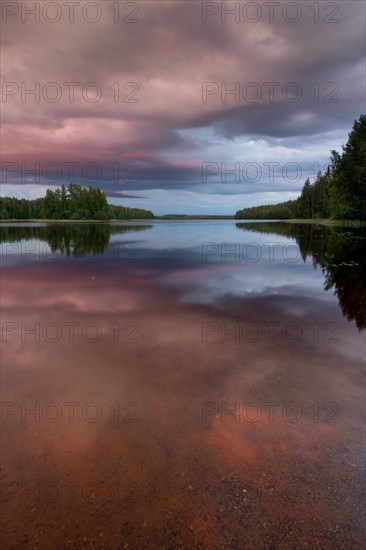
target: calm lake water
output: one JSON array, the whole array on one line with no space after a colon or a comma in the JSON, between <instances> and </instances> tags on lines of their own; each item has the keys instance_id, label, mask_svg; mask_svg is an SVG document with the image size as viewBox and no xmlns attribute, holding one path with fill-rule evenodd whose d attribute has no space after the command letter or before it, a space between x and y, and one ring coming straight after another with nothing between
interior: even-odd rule
<instances>
[{"instance_id":1,"label":"calm lake water","mask_svg":"<svg viewBox=\"0 0 366 550\"><path fill-rule=\"evenodd\" d=\"M1 477L3 512L1 516L4 549L126 548L143 549L362 549L365 533L363 428L365 406L366 228L330 228L314 225L224 220L119 224L10 224L1 226L2 268L2 406Z\"/></svg>"}]
</instances>

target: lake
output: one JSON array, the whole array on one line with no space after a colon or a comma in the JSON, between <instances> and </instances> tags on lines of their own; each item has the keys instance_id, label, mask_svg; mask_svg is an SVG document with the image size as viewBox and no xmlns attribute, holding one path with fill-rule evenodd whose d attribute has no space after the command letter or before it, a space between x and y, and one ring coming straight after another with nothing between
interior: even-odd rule
<instances>
[{"instance_id":1,"label":"lake","mask_svg":"<svg viewBox=\"0 0 366 550\"><path fill-rule=\"evenodd\" d=\"M2 529L9 548L204 549L362 549L365 532L363 429L365 407L366 227L327 227L322 225L222 220L218 221L159 221L101 224L5 224L1 225L2 305L2 471Z\"/></svg>"}]
</instances>

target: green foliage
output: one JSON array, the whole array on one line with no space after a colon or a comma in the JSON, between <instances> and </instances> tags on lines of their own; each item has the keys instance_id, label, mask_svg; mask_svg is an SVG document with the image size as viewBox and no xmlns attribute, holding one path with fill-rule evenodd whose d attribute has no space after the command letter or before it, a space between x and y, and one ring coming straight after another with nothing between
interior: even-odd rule
<instances>
[{"instance_id":1,"label":"green foliage","mask_svg":"<svg viewBox=\"0 0 366 550\"><path fill-rule=\"evenodd\" d=\"M19 199L12 197L8 197L0 198L0 219L36 219L75 220L103 220L116 219L120 220L141 219L151 219L155 217L152 212L142 209L130 208L108 204L105 193L98 188L89 187L85 188L79 185L72 183L67 188L63 185L54 191L47 189L45 198L33 200Z\"/></svg>"},{"instance_id":2,"label":"green foliage","mask_svg":"<svg viewBox=\"0 0 366 550\"><path fill-rule=\"evenodd\" d=\"M142 209L134 208L129 208L121 206L109 205L109 215L110 219L120 220L143 219L154 219L154 214L150 211Z\"/></svg>"},{"instance_id":3,"label":"green foliage","mask_svg":"<svg viewBox=\"0 0 366 550\"><path fill-rule=\"evenodd\" d=\"M235 219L294 219L327 218L331 217L337 219L366 220L366 115L361 115L359 120L355 121L347 143L343 148L342 155L335 151L331 151L331 164L323 175L320 171L312 185L308 178L304 184L299 198L295 200L272 205L267 205L243 209L236 212Z\"/></svg>"},{"instance_id":4,"label":"green foliage","mask_svg":"<svg viewBox=\"0 0 366 550\"><path fill-rule=\"evenodd\" d=\"M247 208L236 212L235 219L254 219L258 220L263 219L280 219L288 219L297 217L298 201L289 201L274 205L266 205L255 207Z\"/></svg>"},{"instance_id":5,"label":"green foliage","mask_svg":"<svg viewBox=\"0 0 366 550\"><path fill-rule=\"evenodd\" d=\"M332 179L330 189L330 199L333 217L340 219L366 219L366 115L361 115L359 120L355 121L347 143L343 148L343 154L341 155L332 150Z\"/></svg>"}]
</instances>

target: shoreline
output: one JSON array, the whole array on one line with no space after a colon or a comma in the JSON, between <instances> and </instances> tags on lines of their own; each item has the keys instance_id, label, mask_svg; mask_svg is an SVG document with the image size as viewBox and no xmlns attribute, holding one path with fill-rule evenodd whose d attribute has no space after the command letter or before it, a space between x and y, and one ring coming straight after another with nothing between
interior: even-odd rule
<instances>
[{"instance_id":1,"label":"shoreline","mask_svg":"<svg viewBox=\"0 0 366 550\"><path fill-rule=\"evenodd\" d=\"M74 223L101 224L119 222L126 223L124 222L149 221L153 220L150 218L138 218L136 219L130 219L126 220L126 219L121 220L117 219L101 220L73 220L65 219L67 220L53 219L18 219L0 220L0 225L6 223L50 223L55 224L59 223L61 224Z\"/></svg>"},{"instance_id":2,"label":"shoreline","mask_svg":"<svg viewBox=\"0 0 366 550\"><path fill-rule=\"evenodd\" d=\"M158 216L153 218L119 219L99 220L87 219L73 220L67 219L63 220L57 219L8 219L0 220L0 224L32 223L72 224L104 224L120 222L121 223L132 222L136 222L169 221L187 221L191 220L195 221L224 220L234 220L238 223L244 222L261 223L278 223L280 222L296 224L314 224L323 225L331 227L341 226L358 227L366 226L366 220L346 220L324 219L260 219L256 220L252 219L236 219L232 216L219 216L215 217L203 216L192 216L172 217Z\"/></svg>"}]
</instances>

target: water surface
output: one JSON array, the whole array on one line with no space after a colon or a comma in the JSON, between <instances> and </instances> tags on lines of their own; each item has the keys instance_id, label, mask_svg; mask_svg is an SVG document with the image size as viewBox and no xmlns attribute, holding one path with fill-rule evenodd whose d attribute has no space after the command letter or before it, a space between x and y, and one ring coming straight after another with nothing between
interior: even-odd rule
<instances>
[{"instance_id":1,"label":"water surface","mask_svg":"<svg viewBox=\"0 0 366 550\"><path fill-rule=\"evenodd\" d=\"M2 471L2 527L4 548L160 548L329 549L362 548L364 517L363 473L364 381L366 306L366 230L360 227L342 228L272 222L248 223L223 220L121 224L10 224L1 226L2 266Z\"/></svg>"}]
</instances>

